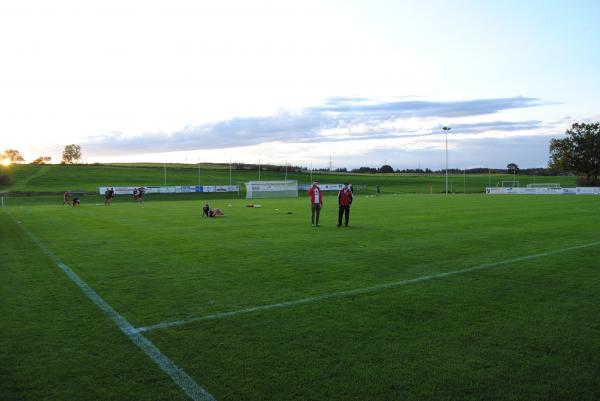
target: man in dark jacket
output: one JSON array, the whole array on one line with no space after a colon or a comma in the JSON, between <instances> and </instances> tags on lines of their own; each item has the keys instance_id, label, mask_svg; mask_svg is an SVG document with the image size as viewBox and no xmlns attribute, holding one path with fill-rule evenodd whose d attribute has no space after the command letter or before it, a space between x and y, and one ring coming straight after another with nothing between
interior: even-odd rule
<instances>
[{"instance_id":1,"label":"man in dark jacket","mask_svg":"<svg viewBox=\"0 0 600 401\"><path fill-rule=\"evenodd\" d=\"M344 187L339 191L338 196L339 213L338 214L338 227L342 226L342 215L345 215L345 226L348 226L350 210L350 206L353 200L353 194L350 188L348 183L344 183Z\"/></svg>"}]
</instances>

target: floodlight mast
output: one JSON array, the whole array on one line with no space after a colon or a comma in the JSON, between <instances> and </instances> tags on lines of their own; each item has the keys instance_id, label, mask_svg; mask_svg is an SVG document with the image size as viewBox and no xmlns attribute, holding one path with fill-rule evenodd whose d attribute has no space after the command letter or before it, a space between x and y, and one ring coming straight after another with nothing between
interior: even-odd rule
<instances>
[{"instance_id":1,"label":"floodlight mast","mask_svg":"<svg viewBox=\"0 0 600 401\"><path fill-rule=\"evenodd\" d=\"M163 163L164 177L164 184L165 188L167 186L166 169L166 162Z\"/></svg>"},{"instance_id":2,"label":"floodlight mast","mask_svg":"<svg viewBox=\"0 0 600 401\"><path fill-rule=\"evenodd\" d=\"M448 195L448 133L451 129L450 127L444 126L441 128L444 130L445 134L445 171L446 169L445 178L445 194Z\"/></svg>"}]
</instances>

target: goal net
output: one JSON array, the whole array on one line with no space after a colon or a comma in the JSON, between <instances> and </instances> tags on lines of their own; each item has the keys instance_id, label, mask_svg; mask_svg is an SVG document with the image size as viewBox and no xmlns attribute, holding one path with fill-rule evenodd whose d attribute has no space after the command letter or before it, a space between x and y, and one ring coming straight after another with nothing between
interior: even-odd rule
<instances>
[{"instance_id":1,"label":"goal net","mask_svg":"<svg viewBox=\"0 0 600 401\"><path fill-rule=\"evenodd\" d=\"M527 184L527 188L561 188L561 185L558 183L530 183L532 184Z\"/></svg>"},{"instance_id":2,"label":"goal net","mask_svg":"<svg viewBox=\"0 0 600 401\"><path fill-rule=\"evenodd\" d=\"M246 183L246 198L249 199L272 198L291 197L298 198L298 182L295 180L289 180L285 181L251 181Z\"/></svg>"},{"instance_id":3,"label":"goal net","mask_svg":"<svg viewBox=\"0 0 600 401\"><path fill-rule=\"evenodd\" d=\"M510 180L512 181L499 181L497 185L497 187L504 188L518 188L519 186L519 181L515 180Z\"/></svg>"}]
</instances>

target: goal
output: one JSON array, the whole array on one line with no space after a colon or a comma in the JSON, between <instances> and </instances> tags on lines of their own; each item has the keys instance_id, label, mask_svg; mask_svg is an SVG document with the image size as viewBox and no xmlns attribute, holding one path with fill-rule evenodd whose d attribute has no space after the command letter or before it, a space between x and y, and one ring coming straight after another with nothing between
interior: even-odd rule
<instances>
[{"instance_id":1,"label":"goal","mask_svg":"<svg viewBox=\"0 0 600 401\"><path fill-rule=\"evenodd\" d=\"M295 180L288 180L286 181L251 181L246 183L246 198L250 199L292 197L298 198L298 182Z\"/></svg>"},{"instance_id":2,"label":"goal","mask_svg":"<svg viewBox=\"0 0 600 401\"><path fill-rule=\"evenodd\" d=\"M517 180L513 180L509 181L499 181L496 187L503 188L518 188L519 186L519 181Z\"/></svg>"}]
</instances>

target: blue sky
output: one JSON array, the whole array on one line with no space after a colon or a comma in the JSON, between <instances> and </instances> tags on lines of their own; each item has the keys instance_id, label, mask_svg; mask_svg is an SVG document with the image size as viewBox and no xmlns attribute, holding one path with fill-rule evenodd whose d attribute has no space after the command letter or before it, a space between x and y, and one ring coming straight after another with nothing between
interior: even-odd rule
<instances>
[{"instance_id":1,"label":"blue sky","mask_svg":"<svg viewBox=\"0 0 600 401\"><path fill-rule=\"evenodd\" d=\"M528 168L547 164L549 139L561 136L574 121L600 121L600 52L599 3L594 1L441 1L437 0L359 1L231 1L209 2L176 0L167 2L109 0L96 4L74 1L1 3L0 12L0 129L3 148L18 148L29 159L50 154L56 162L65 143L80 143L86 161L252 162L328 165L331 156L335 167L378 166L385 161L397 168L442 168L444 139L440 129L444 124L452 127L449 142L451 167L504 166L511 161Z\"/></svg>"}]
</instances>

